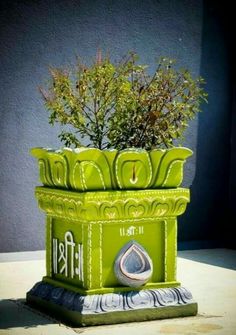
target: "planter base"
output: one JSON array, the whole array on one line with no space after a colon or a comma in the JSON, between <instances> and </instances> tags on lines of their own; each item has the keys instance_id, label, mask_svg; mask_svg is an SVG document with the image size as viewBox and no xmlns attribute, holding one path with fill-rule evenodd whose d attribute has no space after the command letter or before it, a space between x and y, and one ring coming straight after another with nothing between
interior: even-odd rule
<instances>
[{"instance_id":1,"label":"planter base","mask_svg":"<svg viewBox=\"0 0 236 335\"><path fill-rule=\"evenodd\" d=\"M43 282L38 282L27 294L27 303L50 314L72 326L89 326L103 324L110 324L139 321L144 321L177 317L192 316L197 314L197 303L193 300L190 292L186 289L182 287L167 288L161 289L143 289L139 291L133 291L118 293L97 294L84 296L78 293L57 287L51 284Z\"/></svg>"}]
</instances>

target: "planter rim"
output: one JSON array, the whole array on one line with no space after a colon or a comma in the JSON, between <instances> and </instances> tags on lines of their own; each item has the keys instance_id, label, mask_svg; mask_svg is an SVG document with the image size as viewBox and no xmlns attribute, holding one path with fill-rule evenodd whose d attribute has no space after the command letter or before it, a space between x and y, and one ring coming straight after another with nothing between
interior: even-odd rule
<instances>
[{"instance_id":1,"label":"planter rim","mask_svg":"<svg viewBox=\"0 0 236 335\"><path fill-rule=\"evenodd\" d=\"M84 147L73 149L67 147L54 150L50 148L37 147L31 149L31 154L38 159L40 176L40 180L44 186L80 191L111 190L148 189L171 188L175 188L181 185L183 178L183 166L187 158L193 154L191 149L184 147L174 147L166 149L159 149L147 150L140 148L129 148L122 150L111 149L101 150L97 148L88 147Z\"/></svg>"},{"instance_id":2,"label":"planter rim","mask_svg":"<svg viewBox=\"0 0 236 335\"><path fill-rule=\"evenodd\" d=\"M147 150L143 148L131 147L120 150L116 149L101 149L94 147L90 147L82 146L77 148L61 147L57 149L52 148L48 147L34 147L30 149L30 153L34 156L34 153L35 149L41 149L45 150L49 152L63 153L65 151L73 152L78 154L84 151L90 150L94 150L102 152L115 152L119 153L124 152L133 152L133 151L142 153L143 152L151 152L155 151L164 152L172 151L174 149L183 149L189 152L189 156L193 155L193 151L189 148L184 146L175 146L168 148L155 148L148 150Z\"/></svg>"}]
</instances>

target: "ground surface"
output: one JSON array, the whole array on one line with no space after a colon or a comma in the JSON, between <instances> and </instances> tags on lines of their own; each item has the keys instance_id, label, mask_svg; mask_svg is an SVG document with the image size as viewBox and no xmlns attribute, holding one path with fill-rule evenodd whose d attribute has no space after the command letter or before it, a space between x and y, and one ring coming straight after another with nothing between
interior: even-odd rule
<instances>
[{"instance_id":1,"label":"ground surface","mask_svg":"<svg viewBox=\"0 0 236 335\"><path fill-rule=\"evenodd\" d=\"M178 253L178 280L191 291L195 299L199 305L199 313L197 317L192 317L115 325L109 326L102 326L73 329L65 326L46 316L24 305L25 293L33 286L35 282L40 281L45 272L44 252L37 252L5 254L0 254L0 335L19 335L23 334L42 335L61 335L76 335L76 333L86 335L155 335L159 334L184 335L216 334L225 335L236 335L236 251L225 249L212 249L208 250L182 251Z\"/></svg>"}]
</instances>

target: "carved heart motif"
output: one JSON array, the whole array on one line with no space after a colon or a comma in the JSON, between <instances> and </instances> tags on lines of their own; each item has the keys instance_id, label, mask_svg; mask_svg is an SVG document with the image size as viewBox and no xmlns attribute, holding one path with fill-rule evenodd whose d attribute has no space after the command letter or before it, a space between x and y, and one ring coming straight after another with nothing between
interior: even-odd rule
<instances>
[{"instance_id":1,"label":"carved heart motif","mask_svg":"<svg viewBox=\"0 0 236 335\"><path fill-rule=\"evenodd\" d=\"M145 211L145 210L144 206L140 205L134 206L136 205L131 205L128 209L128 215L132 217L139 217L143 215Z\"/></svg>"},{"instance_id":2,"label":"carved heart motif","mask_svg":"<svg viewBox=\"0 0 236 335\"><path fill-rule=\"evenodd\" d=\"M106 218L113 219L117 219L119 216L118 210L115 206L111 206L109 207L105 207L104 210L104 215Z\"/></svg>"},{"instance_id":3,"label":"carved heart motif","mask_svg":"<svg viewBox=\"0 0 236 335\"><path fill-rule=\"evenodd\" d=\"M160 203L158 203L153 206L153 215L158 216L162 216L166 214L168 212L169 208L168 204L159 202Z\"/></svg>"}]
</instances>

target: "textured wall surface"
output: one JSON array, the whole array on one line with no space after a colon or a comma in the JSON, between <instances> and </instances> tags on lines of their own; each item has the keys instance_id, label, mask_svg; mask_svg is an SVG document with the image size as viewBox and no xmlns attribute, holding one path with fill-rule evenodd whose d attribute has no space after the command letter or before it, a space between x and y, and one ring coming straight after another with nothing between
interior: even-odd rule
<instances>
[{"instance_id":1,"label":"textured wall surface","mask_svg":"<svg viewBox=\"0 0 236 335\"><path fill-rule=\"evenodd\" d=\"M48 1L1 1L0 46L1 77L0 94L1 99L0 138L1 163L0 180L1 189L0 200L0 251L36 250L44 248L44 215L38 210L34 194L34 186L38 184L38 169L35 161L29 154L29 148L37 146L52 147L57 148L62 146L57 138L58 128L48 126L48 116L38 91L37 86L43 83L48 76L48 65L58 66L74 62L77 54L86 60L94 56L98 47L109 52L115 60L131 49L139 54L142 63L150 64L153 70L155 57L164 55L176 58L183 67L188 67L194 75L202 74L208 82L207 89L210 93L209 104L199 119L191 123L185 144L194 150L195 154L188 163L185 169L185 185L192 186L192 204L180 223L179 236L181 241L210 239L211 217L214 207L219 205L219 197L218 190L225 193L225 187L222 163L228 164L228 154L227 150L229 125L227 86L227 67L224 45L220 46L223 41L222 33L218 28L214 13L211 15L200 0L156 0L100 1L94 0L68 1L64 0ZM219 175L223 178L221 184L218 183Z\"/></svg>"}]
</instances>

